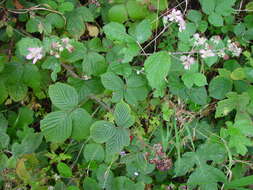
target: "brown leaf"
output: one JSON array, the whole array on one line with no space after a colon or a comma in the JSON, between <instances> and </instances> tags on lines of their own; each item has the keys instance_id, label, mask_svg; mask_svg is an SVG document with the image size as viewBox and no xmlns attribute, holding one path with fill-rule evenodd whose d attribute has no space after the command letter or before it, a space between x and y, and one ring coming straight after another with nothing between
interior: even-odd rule
<instances>
[{"instance_id":1,"label":"brown leaf","mask_svg":"<svg viewBox=\"0 0 253 190\"><path fill-rule=\"evenodd\" d=\"M18 1L20 0L14 0L14 2L13 2L15 7L17 8L15 9L23 9L25 7Z\"/></svg>"}]
</instances>

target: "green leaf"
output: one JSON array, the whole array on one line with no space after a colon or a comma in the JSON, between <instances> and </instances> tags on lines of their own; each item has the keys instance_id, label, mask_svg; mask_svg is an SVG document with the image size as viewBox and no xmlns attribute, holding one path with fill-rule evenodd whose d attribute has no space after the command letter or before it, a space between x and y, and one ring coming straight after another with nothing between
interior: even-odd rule
<instances>
[{"instance_id":1,"label":"green leaf","mask_svg":"<svg viewBox=\"0 0 253 190\"><path fill-rule=\"evenodd\" d=\"M41 126L42 133L43 133L48 141L55 142L63 142L68 138L71 136L72 128L72 123L71 118L68 113L62 111L58 111L56 112L52 112L46 115L46 117L40 122Z\"/></svg>"},{"instance_id":2,"label":"green leaf","mask_svg":"<svg viewBox=\"0 0 253 190\"><path fill-rule=\"evenodd\" d=\"M107 38L114 41L125 42L130 42L134 40L126 33L126 29L125 26L119 23L114 22L110 22L110 23L106 25L103 27L104 33L105 33Z\"/></svg>"},{"instance_id":3,"label":"green leaf","mask_svg":"<svg viewBox=\"0 0 253 190\"><path fill-rule=\"evenodd\" d=\"M129 1L127 1L126 8L127 6L127 11L129 16L132 20L136 20L143 19L147 16L148 12L148 10L146 6L144 5L140 5L142 4L135 1L131 0Z\"/></svg>"},{"instance_id":4,"label":"green leaf","mask_svg":"<svg viewBox=\"0 0 253 190\"><path fill-rule=\"evenodd\" d=\"M127 11L125 5L123 4L117 4L113 6L109 9L108 14L109 21L117 22L121 23L125 23L123 22L127 21L128 17Z\"/></svg>"},{"instance_id":5,"label":"green leaf","mask_svg":"<svg viewBox=\"0 0 253 190\"><path fill-rule=\"evenodd\" d=\"M182 79L184 83L187 87L187 88L191 88L195 83L195 85L200 87L206 85L207 83L205 75L204 75L200 73L185 73L182 77Z\"/></svg>"},{"instance_id":6,"label":"green leaf","mask_svg":"<svg viewBox=\"0 0 253 190\"><path fill-rule=\"evenodd\" d=\"M89 177L85 177L84 181L83 182L83 189L89 189L96 190L100 190L100 188L97 183L95 179L94 181L94 179Z\"/></svg>"},{"instance_id":7,"label":"green leaf","mask_svg":"<svg viewBox=\"0 0 253 190\"><path fill-rule=\"evenodd\" d=\"M208 99L207 93L205 87L198 87L196 88L192 88L187 91L187 93L190 99L195 103L201 105L205 105L207 102L207 97Z\"/></svg>"},{"instance_id":8,"label":"green leaf","mask_svg":"<svg viewBox=\"0 0 253 190\"><path fill-rule=\"evenodd\" d=\"M106 73L101 76L102 82L102 83L106 89L112 90L115 91L119 90L123 90L124 84L120 77L119 77L113 73L112 72L108 72Z\"/></svg>"},{"instance_id":9,"label":"green leaf","mask_svg":"<svg viewBox=\"0 0 253 190\"><path fill-rule=\"evenodd\" d=\"M99 144L87 144L84 149L83 153L85 160L89 162L89 161L93 161L94 160L100 162L102 162L104 159L105 154L104 151L103 147Z\"/></svg>"},{"instance_id":10,"label":"green leaf","mask_svg":"<svg viewBox=\"0 0 253 190\"><path fill-rule=\"evenodd\" d=\"M70 35L74 37L75 39L79 39L81 35L85 32L85 26L84 24L82 15L81 15L76 12L72 12L68 15L67 20L67 24L66 28Z\"/></svg>"},{"instance_id":11,"label":"green leaf","mask_svg":"<svg viewBox=\"0 0 253 190\"><path fill-rule=\"evenodd\" d=\"M1 104L5 101L8 96L8 92L6 87L2 81L0 83L0 104Z\"/></svg>"},{"instance_id":12,"label":"green leaf","mask_svg":"<svg viewBox=\"0 0 253 190\"><path fill-rule=\"evenodd\" d=\"M247 147L253 145L253 143L243 132L238 126L235 126L231 124L227 123L228 127L228 129L222 129L221 134L223 138L229 136L229 142L228 144L230 148L235 148L236 152L241 155L244 156L248 151Z\"/></svg>"},{"instance_id":13,"label":"green leaf","mask_svg":"<svg viewBox=\"0 0 253 190\"><path fill-rule=\"evenodd\" d=\"M10 137L5 133L0 131L0 148L1 150L7 148L8 148L9 143L10 141Z\"/></svg>"},{"instance_id":14,"label":"green leaf","mask_svg":"<svg viewBox=\"0 0 253 190\"><path fill-rule=\"evenodd\" d=\"M120 176L115 178L114 177L113 184L113 190L117 190L122 189L127 190L136 189L135 187L135 183L125 176Z\"/></svg>"},{"instance_id":15,"label":"green leaf","mask_svg":"<svg viewBox=\"0 0 253 190\"><path fill-rule=\"evenodd\" d=\"M245 108L249 103L250 98L249 97L247 93L244 93L240 95L234 92L230 92L226 95L227 99L218 102L217 108L216 106L215 118L223 117L229 114L232 110L236 109L238 113L237 114L241 111L245 110Z\"/></svg>"},{"instance_id":16,"label":"green leaf","mask_svg":"<svg viewBox=\"0 0 253 190\"><path fill-rule=\"evenodd\" d=\"M182 157L182 158L177 159L177 161L175 163L175 175L177 176L181 176L185 175L188 171L194 167L196 161L195 160L195 153L193 152L189 152L185 153Z\"/></svg>"},{"instance_id":17,"label":"green leaf","mask_svg":"<svg viewBox=\"0 0 253 190\"><path fill-rule=\"evenodd\" d=\"M18 83L14 84L8 85L7 90L8 88L8 92L11 98L15 101L20 101L24 99L27 93L28 89L26 85L22 83Z\"/></svg>"},{"instance_id":18,"label":"green leaf","mask_svg":"<svg viewBox=\"0 0 253 190\"><path fill-rule=\"evenodd\" d=\"M22 140L21 144L15 143L12 146L12 152L14 156L21 156L25 154L29 154L34 153L34 152L40 145L42 141L43 137L41 133L28 133L30 134L26 134L26 135Z\"/></svg>"},{"instance_id":19,"label":"green leaf","mask_svg":"<svg viewBox=\"0 0 253 190\"><path fill-rule=\"evenodd\" d=\"M50 34L52 32L52 28L50 22L47 22L44 18L36 16L36 17L29 19L27 23L26 24L26 31L32 33L38 32L41 33L45 32L46 34Z\"/></svg>"},{"instance_id":20,"label":"green leaf","mask_svg":"<svg viewBox=\"0 0 253 190\"><path fill-rule=\"evenodd\" d=\"M195 10L189 10L187 14L187 18L191 21L192 21L198 24L198 22L200 22L202 18L202 15L199 11Z\"/></svg>"},{"instance_id":21,"label":"green leaf","mask_svg":"<svg viewBox=\"0 0 253 190\"><path fill-rule=\"evenodd\" d=\"M159 10L163 10L167 9L169 5L169 1L167 0L158 0L160 1L155 0L151 0L152 6L153 6L157 9Z\"/></svg>"},{"instance_id":22,"label":"green leaf","mask_svg":"<svg viewBox=\"0 0 253 190\"><path fill-rule=\"evenodd\" d=\"M121 127L128 128L133 125L134 121L135 122L134 118L131 114L131 110L129 106L129 105L122 101L118 103L117 103L115 108L114 115L115 121L117 125Z\"/></svg>"},{"instance_id":23,"label":"green leaf","mask_svg":"<svg viewBox=\"0 0 253 190\"><path fill-rule=\"evenodd\" d=\"M68 178L72 176L72 171L70 167L64 163L62 162L61 162L57 164L57 169L61 176Z\"/></svg>"},{"instance_id":24,"label":"green leaf","mask_svg":"<svg viewBox=\"0 0 253 190\"><path fill-rule=\"evenodd\" d=\"M62 110L69 110L75 108L78 104L78 95L75 89L69 85L62 83L57 82L56 84L49 86L49 96L53 104L58 108Z\"/></svg>"},{"instance_id":25,"label":"green leaf","mask_svg":"<svg viewBox=\"0 0 253 190\"><path fill-rule=\"evenodd\" d=\"M214 12L214 11L216 4L216 0L200 0L200 3L202 7L203 12L207 14L208 15Z\"/></svg>"},{"instance_id":26,"label":"green leaf","mask_svg":"<svg viewBox=\"0 0 253 190\"><path fill-rule=\"evenodd\" d=\"M246 4L246 9L252 11L253 11L253 2L250 2Z\"/></svg>"},{"instance_id":27,"label":"green leaf","mask_svg":"<svg viewBox=\"0 0 253 190\"><path fill-rule=\"evenodd\" d=\"M32 64L27 64L24 66L24 70L23 79L25 84L30 87L34 89L35 90L40 89L41 81L41 75L37 66Z\"/></svg>"},{"instance_id":28,"label":"green leaf","mask_svg":"<svg viewBox=\"0 0 253 190\"><path fill-rule=\"evenodd\" d=\"M110 155L112 155L116 153L119 153L124 147L129 145L130 144L130 140L129 133L126 129L119 127L118 127L114 129L114 134L106 143L106 152Z\"/></svg>"},{"instance_id":29,"label":"green leaf","mask_svg":"<svg viewBox=\"0 0 253 190\"><path fill-rule=\"evenodd\" d=\"M126 47L122 48L119 53L120 55L123 54L123 57L121 61L123 63L128 63L132 61L134 57L138 55L139 53L140 48L139 47L136 43L128 43L127 42Z\"/></svg>"},{"instance_id":30,"label":"green leaf","mask_svg":"<svg viewBox=\"0 0 253 190\"><path fill-rule=\"evenodd\" d=\"M201 87L201 86L205 86L207 83L205 75L201 73L195 73L194 76L194 81L195 85Z\"/></svg>"},{"instance_id":31,"label":"green leaf","mask_svg":"<svg viewBox=\"0 0 253 190\"><path fill-rule=\"evenodd\" d=\"M216 13L213 13L209 15L208 20L210 23L211 24L214 26L219 27L223 26L224 24L223 25L223 20L222 16Z\"/></svg>"},{"instance_id":32,"label":"green leaf","mask_svg":"<svg viewBox=\"0 0 253 190\"><path fill-rule=\"evenodd\" d=\"M104 56L101 55L95 52L90 52L85 56L84 57L82 65L83 67L83 72L87 73L87 75L91 75L98 76L105 72L107 68L107 65Z\"/></svg>"},{"instance_id":33,"label":"green leaf","mask_svg":"<svg viewBox=\"0 0 253 190\"><path fill-rule=\"evenodd\" d=\"M146 59L144 63L144 67L147 77L149 83L151 87L155 89L154 95L156 96L154 97L163 96L164 92L165 84L165 79L170 69L171 63L171 59L170 55L166 52L160 51L162 52L155 53L150 56Z\"/></svg>"},{"instance_id":34,"label":"green leaf","mask_svg":"<svg viewBox=\"0 0 253 190\"><path fill-rule=\"evenodd\" d=\"M116 132L115 127L112 123L105 121L96 121L91 127L90 134L94 141L98 143L103 143L107 141L112 137L114 136Z\"/></svg>"},{"instance_id":35,"label":"green leaf","mask_svg":"<svg viewBox=\"0 0 253 190\"><path fill-rule=\"evenodd\" d=\"M73 10L74 8L74 7L73 3L69 2L65 2L61 3L58 7L58 10L63 13L65 12L69 12Z\"/></svg>"},{"instance_id":36,"label":"green leaf","mask_svg":"<svg viewBox=\"0 0 253 190\"><path fill-rule=\"evenodd\" d=\"M32 124L34 119L33 117L34 113L33 110L29 109L31 108L25 107L20 107L18 111L18 115L16 121L15 120L15 125L22 128L27 127L28 127L28 125Z\"/></svg>"},{"instance_id":37,"label":"green leaf","mask_svg":"<svg viewBox=\"0 0 253 190\"><path fill-rule=\"evenodd\" d=\"M96 171L97 181L98 179L99 183L100 189L110 189L112 188L112 184L114 176L112 171L111 170L109 166L108 168L108 166L104 164L100 164L98 169Z\"/></svg>"},{"instance_id":38,"label":"green leaf","mask_svg":"<svg viewBox=\"0 0 253 190\"><path fill-rule=\"evenodd\" d=\"M233 13L234 9L232 8L235 4L236 0L220 0L222 1L217 1L216 4L215 12L223 16L229 16Z\"/></svg>"},{"instance_id":39,"label":"green leaf","mask_svg":"<svg viewBox=\"0 0 253 190\"><path fill-rule=\"evenodd\" d=\"M141 44L148 40L151 37L152 33L151 26L151 22L147 19L146 19L142 21L136 26L134 36L137 41Z\"/></svg>"},{"instance_id":40,"label":"green leaf","mask_svg":"<svg viewBox=\"0 0 253 190\"><path fill-rule=\"evenodd\" d=\"M147 82L144 77L140 76L142 75L137 75L136 73L132 73L126 80L126 84L127 88L124 94L125 100L130 104L137 104L139 100L140 101L145 100L146 96L147 98L148 91L147 86Z\"/></svg>"},{"instance_id":41,"label":"green leaf","mask_svg":"<svg viewBox=\"0 0 253 190\"><path fill-rule=\"evenodd\" d=\"M54 13L49 13L45 18L46 22L50 23L51 25L58 29L63 28L65 24L64 21L63 17L61 15Z\"/></svg>"},{"instance_id":42,"label":"green leaf","mask_svg":"<svg viewBox=\"0 0 253 190\"><path fill-rule=\"evenodd\" d=\"M218 190L217 186L217 182L224 182L226 181L226 177L223 172L218 169L208 165L205 164L200 167L197 168L190 176L187 182L187 184L191 185L193 187L197 187L195 186L199 185L200 189L207 190Z\"/></svg>"},{"instance_id":43,"label":"green leaf","mask_svg":"<svg viewBox=\"0 0 253 190\"><path fill-rule=\"evenodd\" d=\"M83 21L88 22L94 22L94 16L89 8L85 7L86 6L83 6L76 8L75 11L77 14L82 16Z\"/></svg>"},{"instance_id":44,"label":"green leaf","mask_svg":"<svg viewBox=\"0 0 253 190\"><path fill-rule=\"evenodd\" d=\"M243 80L245 77L244 69L242 68L238 68L234 70L231 74L231 78L234 80Z\"/></svg>"},{"instance_id":45,"label":"green leaf","mask_svg":"<svg viewBox=\"0 0 253 190\"><path fill-rule=\"evenodd\" d=\"M71 137L76 140L82 140L88 138L90 133L90 129L92 122L92 118L89 113L85 110L81 108L79 108L71 112L72 124L72 132Z\"/></svg>"},{"instance_id":46,"label":"green leaf","mask_svg":"<svg viewBox=\"0 0 253 190\"><path fill-rule=\"evenodd\" d=\"M45 61L43 62L42 67L44 69L49 69L53 71L51 74L51 79L54 81L58 80L57 79L57 72L58 74L61 70L61 67L59 59L56 58L52 56L51 57L47 57Z\"/></svg>"},{"instance_id":47,"label":"green leaf","mask_svg":"<svg viewBox=\"0 0 253 190\"><path fill-rule=\"evenodd\" d=\"M83 43L79 42L72 42L71 44L73 47L74 51L70 52L66 50L63 51L61 55L61 58L65 61L71 63L73 63L83 59L87 54L87 49L84 45Z\"/></svg>"},{"instance_id":48,"label":"green leaf","mask_svg":"<svg viewBox=\"0 0 253 190\"><path fill-rule=\"evenodd\" d=\"M244 177L243 177L239 179L232 180L232 181L225 184L224 188L229 190L230 189L239 188L237 187L242 187L250 185L252 185L253 177L253 175L248 176Z\"/></svg>"},{"instance_id":49,"label":"green leaf","mask_svg":"<svg viewBox=\"0 0 253 190\"><path fill-rule=\"evenodd\" d=\"M232 82L231 80L224 77L219 76L212 79L209 85L208 92L209 90L209 95L212 97L220 100L225 98L225 95L232 90Z\"/></svg>"},{"instance_id":50,"label":"green leaf","mask_svg":"<svg viewBox=\"0 0 253 190\"><path fill-rule=\"evenodd\" d=\"M27 38L23 38L16 44L17 46L18 53L23 56L25 56L29 53L28 48L30 48L41 47L42 45L40 40L36 38L31 38L25 37Z\"/></svg>"}]
</instances>

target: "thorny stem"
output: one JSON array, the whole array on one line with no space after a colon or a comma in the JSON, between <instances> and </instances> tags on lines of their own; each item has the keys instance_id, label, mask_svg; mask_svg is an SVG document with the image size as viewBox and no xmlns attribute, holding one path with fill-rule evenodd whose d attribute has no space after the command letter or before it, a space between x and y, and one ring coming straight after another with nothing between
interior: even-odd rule
<instances>
[{"instance_id":1,"label":"thorny stem","mask_svg":"<svg viewBox=\"0 0 253 190\"><path fill-rule=\"evenodd\" d=\"M40 6L44 6L43 5L47 7L49 5L45 4L40 4L29 8L19 9L7 9L4 7L0 6L0 8L7 10L9 12L17 14L24 14L32 11L43 10L55 13L61 15L63 18L66 25L66 19L64 15L60 12L49 8L42 7Z\"/></svg>"}]
</instances>

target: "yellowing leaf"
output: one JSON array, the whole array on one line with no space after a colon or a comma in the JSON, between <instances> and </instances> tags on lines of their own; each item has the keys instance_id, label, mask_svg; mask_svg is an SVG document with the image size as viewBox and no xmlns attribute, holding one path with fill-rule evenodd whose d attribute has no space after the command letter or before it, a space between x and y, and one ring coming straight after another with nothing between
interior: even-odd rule
<instances>
[{"instance_id":1,"label":"yellowing leaf","mask_svg":"<svg viewBox=\"0 0 253 190\"><path fill-rule=\"evenodd\" d=\"M25 163L26 159L24 158L21 159L17 162L16 171L17 174L22 180L27 181L32 177L30 175L26 168Z\"/></svg>"},{"instance_id":2,"label":"yellowing leaf","mask_svg":"<svg viewBox=\"0 0 253 190\"><path fill-rule=\"evenodd\" d=\"M245 78L245 74L243 68L238 68L234 70L231 74L231 78L234 80L243 80Z\"/></svg>"},{"instance_id":3,"label":"yellowing leaf","mask_svg":"<svg viewBox=\"0 0 253 190\"><path fill-rule=\"evenodd\" d=\"M97 37L99 33L99 29L95 26L90 24L86 24L87 29L89 33L89 36L93 37Z\"/></svg>"}]
</instances>

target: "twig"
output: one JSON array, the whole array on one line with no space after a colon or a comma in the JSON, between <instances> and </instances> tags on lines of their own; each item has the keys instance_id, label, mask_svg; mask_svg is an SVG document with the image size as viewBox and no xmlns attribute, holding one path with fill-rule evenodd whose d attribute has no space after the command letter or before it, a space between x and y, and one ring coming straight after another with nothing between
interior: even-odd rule
<instances>
[{"instance_id":1,"label":"twig","mask_svg":"<svg viewBox=\"0 0 253 190\"><path fill-rule=\"evenodd\" d=\"M78 75L71 69L74 69L70 66L66 64L62 63L60 64L69 72L72 77L82 80L87 80L83 78Z\"/></svg>"},{"instance_id":2,"label":"twig","mask_svg":"<svg viewBox=\"0 0 253 190\"><path fill-rule=\"evenodd\" d=\"M101 100L95 96L93 95L89 95L88 97L96 102L106 109L107 111L112 112L114 111L109 107L111 106L109 106Z\"/></svg>"},{"instance_id":3,"label":"twig","mask_svg":"<svg viewBox=\"0 0 253 190\"><path fill-rule=\"evenodd\" d=\"M184 14L185 16L188 6L188 0L185 0L185 7L183 15Z\"/></svg>"}]
</instances>

